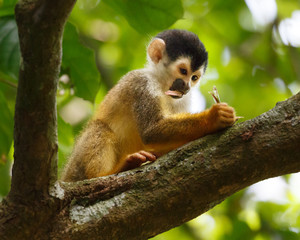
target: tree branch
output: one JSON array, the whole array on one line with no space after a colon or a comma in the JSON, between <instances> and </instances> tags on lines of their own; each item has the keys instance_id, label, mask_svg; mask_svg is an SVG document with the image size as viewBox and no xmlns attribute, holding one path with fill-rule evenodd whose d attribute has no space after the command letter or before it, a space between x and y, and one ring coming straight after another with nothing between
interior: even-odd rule
<instances>
[{"instance_id":1,"label":"tree branch","mask_svg":"<svg viewBox=\"0 0 300 240\"><path fill-rule=\"evenodd\" d=\"M68 0L64 1L54 0L24 0L17 3L15 10L15 14L18 27L22 59L21 63L15 110L14 153L14 158L13 173L11 191L8 196L11 201L20 202L32 202L37 199L43 198L48 195L48 191L49 183L56 180L57 150L56 95L58 76L60 71L62 34L66 20L76 0Z\"/></svg>"},{"instance_id":2,"label":"tree branch","mask_svg":"<svg viewBox=\"0 0 300 240\"><path fill-rule=\"evenodd\" d=\"M50 226L45 224L51 219L57 202L48 195L49 185L56 180L57 151L56 95L58 76L60 71L62 34L66 20L76 0L21 0L16 4L15 15L18 27L21 55L21 61L15 109L14 148L14 161L11 185L11 190L7 198L0 203L0 239L43 239L47 238Z\"/></svg>"},{"instance_id":3,"label":"tree branch","mask_svg":"<svg viewBox=\"0 0 300 240\"><path fill-rule=\"evenodd\" d=\"M51 236L55 239L99 239L99 235L103 239L145 239L179 225L207 211L237 191L264 179L300 171L300 92L288 100L277 104L275 108L254 119L238 124L227 130L192 142L162 157L154 163L134 170L107 177L74 183L60 183L64 191L60 190L62 202L62 212L56 219Z\"/></svg>"}]
</instances>

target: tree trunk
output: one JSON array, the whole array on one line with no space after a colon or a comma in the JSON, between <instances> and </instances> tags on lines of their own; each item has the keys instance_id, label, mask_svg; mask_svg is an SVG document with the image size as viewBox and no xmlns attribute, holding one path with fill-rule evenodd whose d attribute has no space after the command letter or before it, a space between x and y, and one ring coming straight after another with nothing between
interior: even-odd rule
<instances>
[{"instance_id":1,"label":"tree trunk","mask_svg":"<svg viewBox=\"0 0 300 240\"><path fill-rule=\"evenodd\" d=\"M10 193L2 205L6 205L6 210L0 212L1 222L5 219L12 224L0 225L1 233L8 239L26 239L26 236L33 236L38 233L37 228L44 229L42 225L51 215L54 201L50 197L48 191L50 184L56 181L57 167L57 132L56 109L56 97L57 83L60 70L62 47L62 36L65 22L76 0L23 0L16 5L15 12L19 35L21 54L22 54L15 110L14 151L14 157L13 174Z\"/></svg>"}]
</instances>

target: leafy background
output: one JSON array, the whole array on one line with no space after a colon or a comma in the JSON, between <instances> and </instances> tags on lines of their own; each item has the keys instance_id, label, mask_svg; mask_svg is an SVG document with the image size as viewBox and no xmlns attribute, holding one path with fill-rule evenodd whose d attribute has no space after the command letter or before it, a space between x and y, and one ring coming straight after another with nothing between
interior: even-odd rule
<instances>
[{"instance_id":1,"label":"leafy background","mask_svg":"<svg viewBox=\"0 0 300 240\"><path fill-rule=\"evenodd\" d=\"M165 28L181 28L195 32L204 43L209 53L209 67L200 87L208 108L213 103L208 91L216 84L222 100L234 106L239 116L244 116L244 120L252 118L272 108L278 102L300 91L300 0L247 0L243 1L201 0L137 0L133 1L121 0L78 0L66 26L64 34L62 67L57 95L58 112L59 167L60 171L72 147L75 137L92 114L95 108L103 98L108 90L128 71L143 67L145 63L145 49L150 38ZM300 196L299 191L300 177L298 173L267 181L253 186L237 193L207 213L181 226L152 238L156 240L180 239L184 240L201 239L223 240L246 239L264 240L273 239L300 239ZM13 160L13 125L14 107L18 81L18 71L20 64L20 52L18 42L17 28L14 18L14 7L17 0L0 0L0 169L0 199L9 192L11 168Z\"/></svg>"}]
</instances>

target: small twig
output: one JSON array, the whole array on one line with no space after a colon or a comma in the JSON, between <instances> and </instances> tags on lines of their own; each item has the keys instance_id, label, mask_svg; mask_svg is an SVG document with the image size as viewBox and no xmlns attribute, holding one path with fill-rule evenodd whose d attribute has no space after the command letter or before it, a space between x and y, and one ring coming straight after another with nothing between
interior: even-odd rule
<instances>
[{"instance_id":1,"label":"small twig","mask_svg":"<svg viewBox=\"0 0 300 240\"><path fill-rule=\"evenodd\" d=\"M216 87L217 86L213 86L213 90L209 92L212 96L215 102L216 103L220 103L221 101L219 96L218 91Z\"/></svg>"}]
</instances>

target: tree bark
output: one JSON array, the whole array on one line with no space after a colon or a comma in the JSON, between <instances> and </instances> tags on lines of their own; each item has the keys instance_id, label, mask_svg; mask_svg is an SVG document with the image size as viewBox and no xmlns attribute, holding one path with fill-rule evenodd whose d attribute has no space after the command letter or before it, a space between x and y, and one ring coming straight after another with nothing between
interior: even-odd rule
<instances>
[{"instance_id":1,"label":"tree bark","mask_svg":"<svg viewBox=\"0 0 300 240\"><path fill-rule=\"evenodd\" d=\"M62 35L65 23L75 1L76 0L61 1L57 0L53 1L49 0L25 0L20 2L16 5L15 12L19 35L21 52L22 54L15 110L14 153L14 157L13 174L17 177L12 178L12 190L9 195L9 200L17 202L24 202L24 195L28 201L33 201L34 199L47 196L49 183L56 180L57 148L56 97L57 83L60 70L62 47Z\"/></svg>"},{"instance_id":2,"label":"tree bark","mask_svg":"<svg viewBox=\"0 0 300 240\"><path fill-rule=\"evenodd\" d=\"M56 126L56 104L55 99L57 83L61 60L61 45L63 28L68 15L73 7L75 0L24 0L19 2L16 8L16 17L18 25L22 56L22 61L18 88L15 119L15 157L11 190L7 198L0 203L0 239L8 240L21 239L90 239L145 239L179 225L205 212L235 192L254 183L267 178L300 171L300 93L286 101L278 104L275 108L254 119L238 124L231 128L216 134L205 137L190 143L162 157L155 162L137 169L115 175L73 183L56 182L57 147Z\"/></svg>"},{"instance_id":3,"label":"tree bark","mask_svg":"<svg viewBox=\"0 0 300 240\"><path fill-rule=\"evenodd\" d=\"M21 0L16 4L15 15L18 27L21 55L21 62L15 110L14 151L14 157L13 174L10 193L2 206L6 204L6 210L0 209L1 223L8 221L13 224L1 224L0 231L7 239L24 239L37 233L36 228L42 228L41 224L51 216L53 199L49 198L48 190L51 183L56 181L57 153L56 95L58 76L60 71L62 34L66 20L76 0Z\"/></svg>"}]
</instances>

